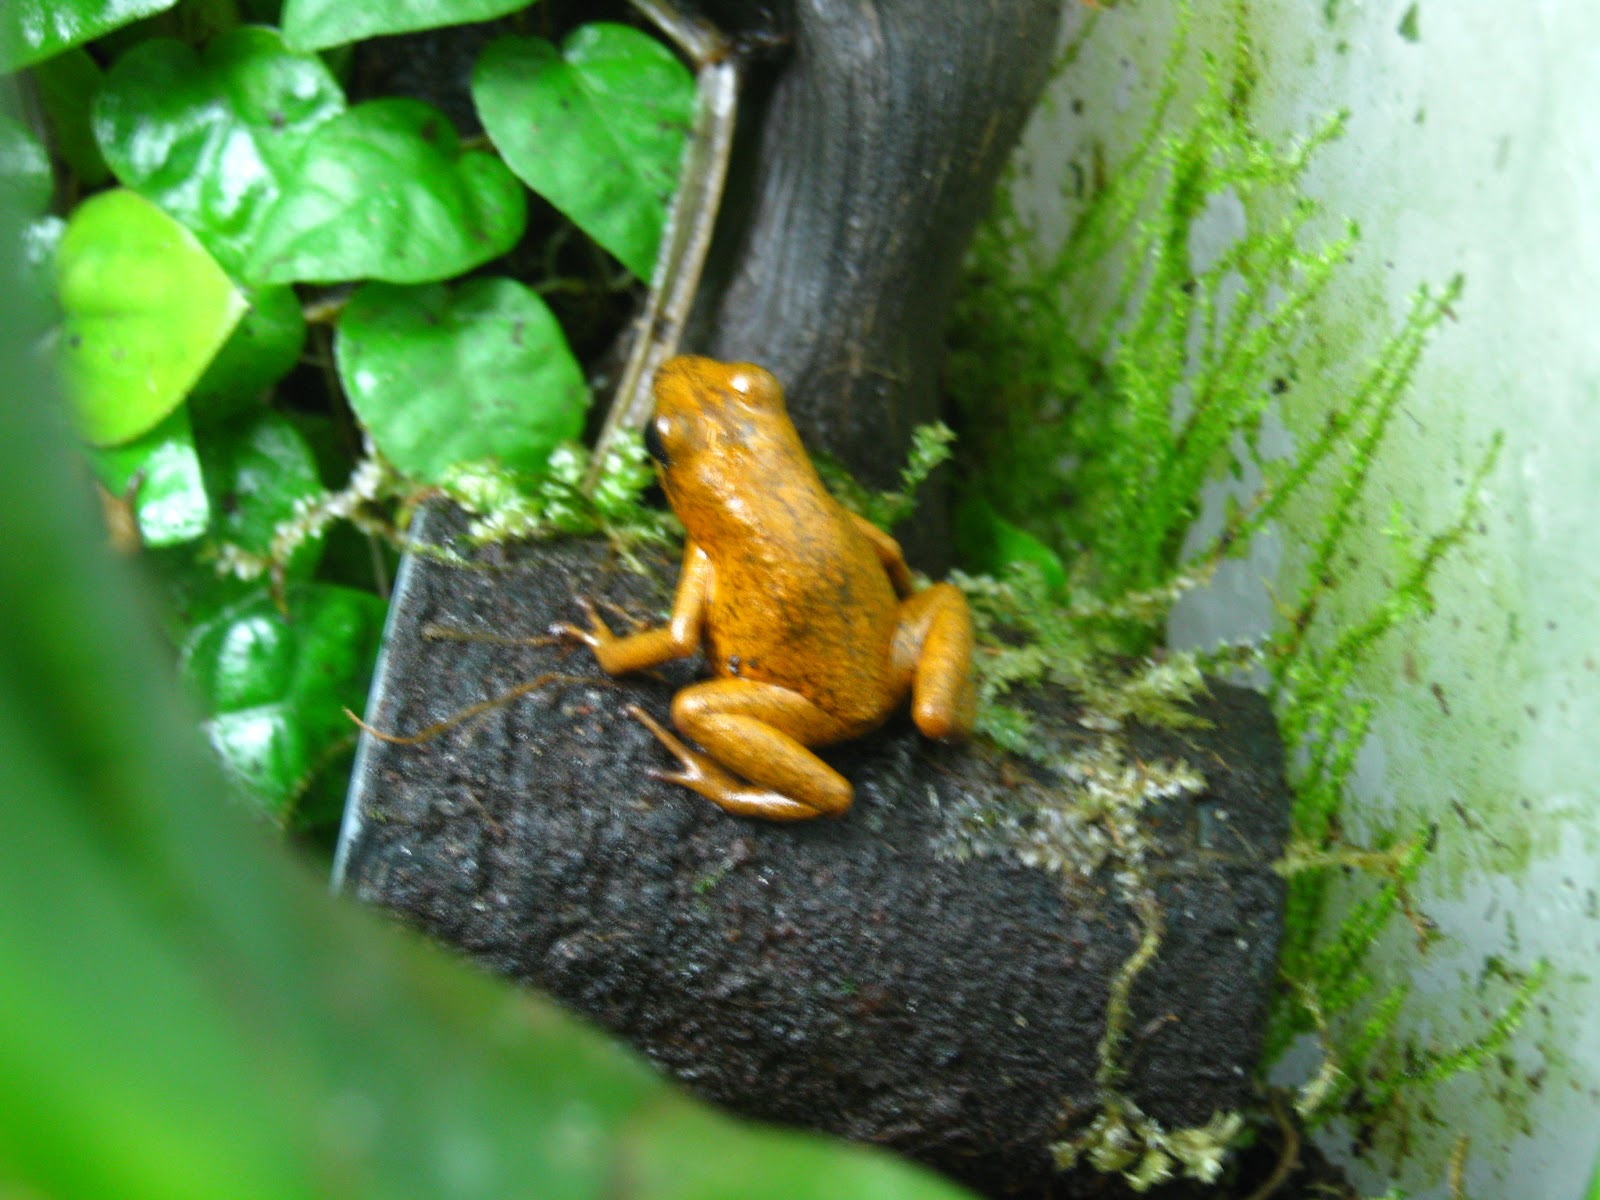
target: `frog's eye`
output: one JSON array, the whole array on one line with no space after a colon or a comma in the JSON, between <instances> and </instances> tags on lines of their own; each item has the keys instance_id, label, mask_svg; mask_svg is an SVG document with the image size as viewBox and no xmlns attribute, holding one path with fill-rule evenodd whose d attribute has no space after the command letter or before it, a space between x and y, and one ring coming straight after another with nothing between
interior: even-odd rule
<instances>
[{"instance_id":1,"label":"frog's eye","mask_svg":"<svg viewBox=\"0 0 1600 1200\"><path fill-rule=\"evenodd\" d=\"M728 378L727 385L731 390L742 396L748 396L753 388L753 381L749 374L738 372Z\"/></svg>"},{"instance_id":2,"label":"frog's eye","mask_svg":"<svg viewBox=\"0 0 1600 1200\"><path fill-rule=\"evenodd\" d=\"M665 418L659 418L648 423L643 430L643 439L647 452L656 463L663 468L670 466L670 459L662 440Z\"/></svg>"}]
</instances>

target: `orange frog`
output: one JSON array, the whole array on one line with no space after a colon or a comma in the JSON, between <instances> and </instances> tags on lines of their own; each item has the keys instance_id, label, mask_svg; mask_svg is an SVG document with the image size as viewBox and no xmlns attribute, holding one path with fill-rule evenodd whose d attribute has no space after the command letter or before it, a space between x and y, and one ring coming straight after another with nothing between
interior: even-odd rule
<instances>
[{"instance_id":1,"label":"orange frog","mask_svg":"<svg viewBox=\"0 0 1600 1200\"><path fill-rule=\"evenodd\" d=\"M960 590L942 583L915 592L898 542L841 506L823 486L789 418L778 381L760 366L680 355L661 366L654 382L657 409L644 437L668 500L689 534L669 624L618 638L584 599L589 629L560 624L554 631L586 642L607 674L631 673L704 650L715 678L683 688L672 700L672 722L706 751L696 753L637 706L631 712L680 760L677 771L651 773L696 791L732 813L781 821L843 815L853 802L852 784L808 749L856 738L879 726L910 694L914 723L929 738L956 738L971 732L975 700L970 668L973 638L970 614Z\"/></svg>"}]
</instances>

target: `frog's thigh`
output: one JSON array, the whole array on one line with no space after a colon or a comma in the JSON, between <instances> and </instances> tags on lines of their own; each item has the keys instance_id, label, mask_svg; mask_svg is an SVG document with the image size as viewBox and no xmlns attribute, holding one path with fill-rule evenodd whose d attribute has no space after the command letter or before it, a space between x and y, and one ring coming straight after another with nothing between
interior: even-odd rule
<instances>
[{"instance_id":1,"label":"frog's thigh","mask_svg":"<svg viewBox=\"0 0 1600 1200\"><path fill-rule=\"evenodd\" d=\"M974 640L970 611L963 594L953 584L943 583L930 586L902 601L895 643L896 668L912 676L912 716L920 731L932 738L962 737L971 732L975 716L976 697L971 668Z\"/></svg>"},{"instance_id":2,"label":"frog's thigh","mask_svg":"<svg viewBox=\"0 0 1600 1200\"><path fill-rule=\"evenodd\" d=\"M848 781L805 747L809 744L827 744L849 734L844 724L796 692L776 685L737 679L718 679L686 687L673 698L672 717L677 728L703 746L708 757L754 786L746 787L725 778L712 786L694 788L731 812L775 819L800 819L818 815L839 816L849 809L854 793Z\"/></svg>"}]
</instances>

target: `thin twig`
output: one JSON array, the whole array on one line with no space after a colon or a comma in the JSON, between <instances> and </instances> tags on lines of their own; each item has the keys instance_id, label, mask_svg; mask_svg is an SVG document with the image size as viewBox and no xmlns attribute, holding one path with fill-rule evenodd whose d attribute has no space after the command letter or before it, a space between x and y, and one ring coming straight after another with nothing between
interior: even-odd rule
<instances>
[{"instance_id":1,"label":"thin twig","mask_svg":"<svg viewBox=\"0 0 1600 1200\"><path fill-rule=\"evenodd\" d=\"M504 635L475 630L461 629L435 623L428 623L421 627L420 634L427 641L446 641L516 647L546 647L570 642L570 639L558 635L548 634L525 636Z\"/></svg>"},{"instance_id":2,"label":"thin twig","mask_svg":"<svg viewBox=\"0 0 1600 1200\"><path fill-rule=\"evenodd\" d=\"M681 53L698 68L725 56L730 46L729 39L714 25L700 16L682 11L668 0L631 0L633 6L650 20L677 45Z\"/></svg>"},{"instance_id":3,"label":"thin twig","mask_svg":"<svg viewBox=\"0 0 1600 1200\"><path fill-rule=\"evenodd\" d=\"M613 444L645 425L652 409L651 383L656 369L677 350L700 279L723 192L732 145L743 66L730 40L707 22L685 16L663 0L634 0L634 4L675 41L696 67L696 114L643 310L637 319L632 344L583 484L583 493L591 495Z\"/></svg>"}]
</instances>

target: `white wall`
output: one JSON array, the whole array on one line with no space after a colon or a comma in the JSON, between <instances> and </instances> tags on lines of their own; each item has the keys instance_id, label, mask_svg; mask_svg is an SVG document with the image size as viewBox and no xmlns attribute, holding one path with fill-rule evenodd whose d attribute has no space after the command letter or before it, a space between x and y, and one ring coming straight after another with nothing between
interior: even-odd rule
<instances>
[{"instance_id":1,"label":"white wall","mask_svg":"<svg viewBox=\"0 0 1600 1200\"><path fill-rule=\"evenodd\" d=\"M1399 323L1414 288L1465 274L1465 294L1435 339L1374 474L1375 512L1398 505L1422 532L1442 528L1460 508L1466 478L1498 431L1505 445L1483 492L1481 525L1440 574L1435 613L1383 647L1359 684L1380 705L1377 722L1361 756L1355 834L1436 824L1437 844L1418 897L1445 937L1424 958L1403 926L1379 948L1381 969L1415 984L1405 1030L1424 1044L1473 1037L1506 993L1482 968L1492 955L1522 969L1548 957L1551 979L1508 1058L1474 1079L1445 1085L1405 1128L1392 1127L1355 1173L1374 1195L1394 1179L1414 1195L1443 1196L1442 1167L1459 1132L1470 1135L1466 1195L1578 1200L1600 1145L1600 4L1592 0L1255 0L1244 9L1260 75L1251 116L1271 136L1308 132L1336 109L1349 109L1348 132L1315 159L1306 187L1329 217L1355 217L1362 231L1355 260L1316 316L1327 346L1371 345ZM1063 102L1029 134L1040 206L1064 163L1099 138L1111 157L1138 123L1166 52L1175 3L1128 0L1106 13L1058 96L1083 101L1080 115ZM1173 635L1183 641L1260 629L1271 613L1263 573L1290 587L1298 531L1291 524L1281 542L1176 614ZM1382 593L1391 545L1375 521L1345 590L1350 609ZM1232 18L1209 10L1195 28L1199 45L1228 46ZM1089 12L1072 3L1069 22L1078 27Z\"/></svg>"}]
</instances>

